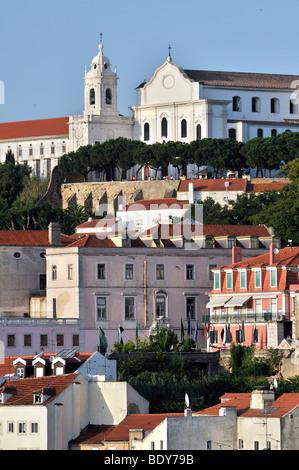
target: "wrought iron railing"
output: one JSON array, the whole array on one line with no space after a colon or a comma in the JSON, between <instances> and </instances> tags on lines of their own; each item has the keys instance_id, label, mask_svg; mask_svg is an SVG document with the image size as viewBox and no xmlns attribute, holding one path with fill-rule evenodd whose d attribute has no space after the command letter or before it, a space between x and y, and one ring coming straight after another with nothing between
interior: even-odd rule
<instances>
[{"instance_id":1,"label":"wrought iron railing","mask_svg":"<svg viewBox=\"0 0 299 470\"><path fill-rule=\"evenodd\" d=\"M215 313L213 312L206 316L207 320L211 323L236 322L240 322L244 321L244 323L265 322L285 321L290 320L290 314L287 312L258 312L252 311L245 313L240 313L236 312L230 313L225 312L221 313Z\"/></svg>"}]
</instances>

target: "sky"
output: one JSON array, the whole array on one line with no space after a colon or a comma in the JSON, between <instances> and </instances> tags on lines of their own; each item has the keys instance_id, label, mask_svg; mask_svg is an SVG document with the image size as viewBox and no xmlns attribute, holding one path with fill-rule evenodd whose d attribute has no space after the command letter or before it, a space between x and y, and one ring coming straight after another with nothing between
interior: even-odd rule
<instances>
[{"instance_id":1,"label":"sky","mask_svg":"<svg viewBox=\"0 0 299 470\"><path fill-rule=\"evenodd\" d=\"M118 107L121 114L130 115L129 107L136 104L136 88L144 79L149 80L155 71L168 58L168 48L170 44L173 63L187 69L294 74L299 74L298 32L299 0L253 0L249 2L240 0L215 0L208 2L204 0L152 0L146 3L139 0L11 0L2 3L0 10L0 122L7 122L58 117L82 114L84 107L84 84L83 79L85 68L89 69L93 57L97 55L101 32L103 36L104 54L110 59L112 71L117 65L118 80Z\"/></svg>"}]
</instances>

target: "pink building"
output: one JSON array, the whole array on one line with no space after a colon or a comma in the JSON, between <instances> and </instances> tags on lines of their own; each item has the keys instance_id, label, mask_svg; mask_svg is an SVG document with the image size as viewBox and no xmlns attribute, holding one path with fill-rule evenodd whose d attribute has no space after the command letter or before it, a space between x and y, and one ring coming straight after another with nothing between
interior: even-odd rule
<instances>
[{"instance_id":1,"label":"pink building","mask_svg":"<svg viewBox=\"0 0 299 470\"><path fill-rule=\"evenodd\" d=\"M211 350L230 347L230 343L241 343L248 346L253 346L257 349L277 348L285 339L293 348L297 339L296 310L296 301L299 291L299 247L288 247L278 250L271 244L269 253L241 261L242 250L236 246L233 250L233 263L213 269L214 277L214 285L209 294L210 299L207 305L208 311L205 323L205 332Z\"/></svg>"}]
</instances>

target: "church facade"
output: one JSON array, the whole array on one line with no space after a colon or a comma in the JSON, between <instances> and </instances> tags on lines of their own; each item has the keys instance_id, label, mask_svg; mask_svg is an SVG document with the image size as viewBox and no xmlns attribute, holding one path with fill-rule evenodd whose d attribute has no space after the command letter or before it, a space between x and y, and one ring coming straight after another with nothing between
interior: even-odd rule
<instances>
[{"instance_id":1,"label":"church facade","mask_svg":"<svg viewBox=\"0 0 299 470\"><path fill-rule=\"evenodd\" d=\"M136 89L136 105L131 107L131 116L120 116L118 109L118 77L116 68L112 70L109 58L104 55L102 42L98 54L93 58L89 71L85 70L84 83L84 110L82 115L22 122L0 123L0 161L4 162L7 150L11 150L19 163L27 162L34 174L42 178L50 176L52 170L64 153L77 150L81 146L101 142L119 137L144 141L149 144L157 142L178 141L188 143L194 140L204 138L224 138L228 137L245 142L254 137L266 137L276 135L287 130L299 131L299 109L296 91L298 84L298 77L294 75L209 71L184 69L174 63L170 55L162 65L156 69L149 81L141 83Z\"/></svg>"}]
</instances>

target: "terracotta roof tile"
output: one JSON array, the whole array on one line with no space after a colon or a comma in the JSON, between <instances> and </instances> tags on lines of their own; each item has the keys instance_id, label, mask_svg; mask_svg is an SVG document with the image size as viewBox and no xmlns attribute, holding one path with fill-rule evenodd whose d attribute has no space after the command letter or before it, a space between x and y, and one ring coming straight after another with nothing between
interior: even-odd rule
<instances>
[{"instance_id":1,"label":"terracotta roof tile","mask_svg":"<svg viewBox=\"0 0 299 470\"><path fill-rule=\"evenodd\" d=\"M74 240L67 246L70 247L114 247L116 246L114 242L109 238L106 235L103 239L99 234L83 234L79 233L74 235L73 236Z\"/></svg>"},{"instance_id":2,"label":"terracotta roof tile","mask_svg":"<svg viewBox=\"0 0 299 470\"><path fill-rule=\"evenodd\" d=\"M55 395L50 397L40 405L44 405L48 403L58 396L78 375L77 373L69 374L52 376L17 379L16 380L12 379L6 380L0 388L0 392L1 394L6 386L17 388L17 393L9 398L5 403L0 405L0 406L13 405L33 405L33 397L34 393L42 393L43 388L48 388L55 387Z\"/></svg>"},{"instance_id":3,"label":"terracotta roof tile","mask_svg":"<svg viewBox=\"0 0 299 470\"><path fill-rule=\"evenodd\" d=\"M165 209L172 208L170 209L183 208L187 209L188 203L185 201L181 201L174 198L161 198L157 199L149 199L139 200L127 205L125 209L119 210L122 211L134 210L136 206L136 210Z\"/></svg>"},{"instance_id":4,"label":"terracotta roof tile","mask_svg":"<svg viewBox=\"0 0 299 470\"><path fill-rule=\"evenodd\" d=\"M5 246L50 246L49 239L48 231L28 230L29 231L21 230L0 230L0 245ZM65 245L73 241L72 238L66 235L62 234L61 236L62 244Z\"/></svg>"},{"instance_id":5,"label":"terracotta roof tile","mask_svg":"<svg viewBox=\"0 0 299 470\"><path fill-rule=\"evenodd\" d=\"M291 183L285 182L272 182L270 183L253 183L248 185L247 192L250 193L257 193L267 191L280 191L285 187Z\"/></svg>"},{"instance_id":6,"label":"terracotta roof tile","mask_svg":"<svg viewBox=\"0 0 299 470\"><path fill-rule=\"evenodd\" d=\"M298 75L284 75L280 74L258 73L235 72L219 71L193 70L189 70L185 69L184 71L189 78L205 85L214 86L237 87L262 88L275 89L291 89L293 81L298 79Z\"/></svg>"},{"instance_id":7,"label":"terracotta roof tile","mask_svg":"<svg viewBox=\"0 0 299 470\"><path fill-rule=\"evenodd\" d=\"M83 429L80 435L75 439L69 442L72 445L78 445L82 444L89 445L101 444L103 441L107 440L107 438L110 433L115 427L114 425L89 425L84 429Z\"/></svg>"},{"instance_id":8,"label":"terracotta roof tile","mask_svg":"<svg viewBox=\"0 0 299 470\"><path fill-rule=\"evenodd\" d=\"M129 415L122 421L111 431L107 437L106 441L129 441L129 429L143 429L145 432L153 430L157 426L166 418L175 417L181 417L185 415L182 413L165 413L161 414L135 414Z\"/></svg>"},{"instance_id":9,"label":"terracotta roof tile","mask_svg":"<svg viewBox=\"0 0 299 470\"><path fill-rule=\"evenodd\" d=\"M54 136L69 135L69 127L68 125L69 117L61 117L59 118L43 119L37 120L23 121L4 123L0 123L0 140L15 139L27 138L32 137Z\"/></svg>"},{"instance_id":10,"label":"terracotta roof tile","mask_svg":"<svg viewBox=\"0 0 299 470\"><path fill-rule=\"evenodd\" d=\"M242 178L236 179L233 178L229 179L218 179L196 180L182 180L179 185L178 192L187 192L189 189L189 183L193 183L194 191L200 191L198 192L207 191L225 191L226 189L225 183L229 182L229 186L227 188L228 191L245 191L246 189L247 180Z\"/></svg>"}]
</instances>

